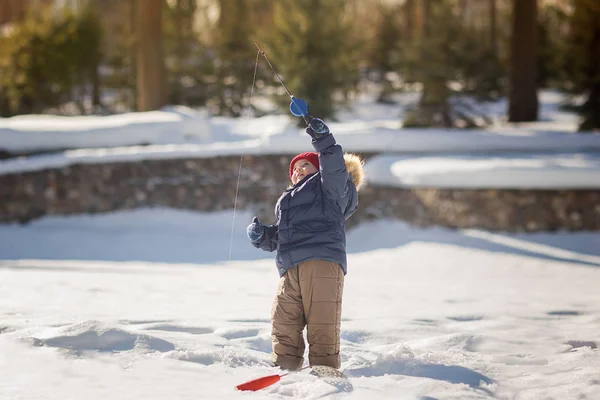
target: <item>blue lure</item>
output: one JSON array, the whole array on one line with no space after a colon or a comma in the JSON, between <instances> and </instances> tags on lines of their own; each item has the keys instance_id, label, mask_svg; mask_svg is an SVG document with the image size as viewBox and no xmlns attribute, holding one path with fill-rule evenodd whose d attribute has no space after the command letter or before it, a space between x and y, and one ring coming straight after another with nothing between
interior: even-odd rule
<instances>
[{"instance_id":1,"label":"blue lure","mask_svg":"<svg viewBox=\"0 0 600 400\"><path fill-rule=\"evenodd\" d=\"M291 96L291 101L289 106L291 114L297 117L304 117L308 116L308 104L304 100Z\"/></svg>"}]
</instances>

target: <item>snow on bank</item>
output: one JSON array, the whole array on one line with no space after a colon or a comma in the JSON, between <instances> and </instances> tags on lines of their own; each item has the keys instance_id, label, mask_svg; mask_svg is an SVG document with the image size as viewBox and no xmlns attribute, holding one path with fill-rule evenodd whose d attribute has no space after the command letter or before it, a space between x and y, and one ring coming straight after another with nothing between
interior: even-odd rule
<instances>
[{"instance_id":1,"label":"snow on bank","mask_svg":"<svg viewBox=\"0 0 600 400\"><path fill-rule=\"evenodd\" d=\"M209 145L191 144L177 144L123 147L91 149L68 150L57 154L45 154L27 157L11 158L0 162L0 175L60 168L80 164L88 164L134 162L149 160L181 159L188 158L208 158L212 157L245 154L262 154L260 147L260 139L229 143L217 143Z\"/></svg>"},{"instance_id":2,"label":"snow on bank","mask_svg":"<svg viewBox=\"0 0 600 400\"><path fill-rule=\"evenodd\" d=\"M36 151L46 151L60 149L70 149L113 146L127 146L143 144L170 143L178 143L184 141L185 135L192 132L199 137L210 135L210 129L207 121L198 118L190 119L173 112L155 111L149 112L131 113L107 116L83 116L71 117L40 115L27 115L4 119L0 119L0 149L16 153Z\"/></svg>"},{"instance_id":3,"label":"snow on bank","mask_svg":"<svg viewBox=\"0 0 600 400\"><path fill-rule=\"evenodd\" d=\"M370 184L391 187L419 187L473 189L489 188L498 189L600 189L600 153L590 154L574 153L576 154L535 154L467 155L448 155L413 157L402 157L390 155L377 156L369 160L365 167L367 180Z\"/></svg>"},{"instance_id":4,"label":"snow on bank","mask_svg":"<svg viewBox=\"0 0 600 400\"><path fill-rule=\"evenodd\" d=\"M369 184L393 187L425 187L470 189L485 188L508 189L600 189L600 152L594 153L567 153L545 154L530 153L477 155L463 154L446 154L421 156L392 155L388 154L370 158L365 166L366 179ZM218 143L210 145L173 145L71 150L58 154L9 159L0 162L0 175L59 168L80 164L135 162L145 160L200 158L237 155L285 154L291 152L291 147L265 145L264 140L257 139L231 143ZM304 147L299 142L294 151L311 150L303 137ZM352 151L352 146L344 146L345 150Z\"/></svg>"},{"instance_id":5,"label":"snow on bank","mask_svg":"<svg viewBox=\"0 0 600 400\"><path fill-rule=\"evenodd\" d=\"M164 153L173 148L177 151L185 151L192 157L202 157L210 150L216 156L243 153L249 146L245 141L257 147L256 152L265 154L294 153L313 149L303 129L292 126L288 118L263 117L262 119L234 121L224 119L215 121L211 127L210 140L189 139L193 136L202 136L204 131L200 130L190 133L181 132L180 122L173 114L161 113L159 118L174 119L173 121L159 121L135 115L136 123L93 129L81 126L78 131L63 131L59 129L53 132L36 131L30 132L15 132L2 127L0 118L0 149L16 152L36 150L69 149L87 149L89 155L99 157L112 148L115 152L132 153L131 149L119 149L119 147L144 144L149 145L147 151L142 147L133 147L140 157L152 158L157 151ZM570 133L513 128L490 130L412 129L391 128L389 123L360 121L348 123L331 123L331 129L346 151L367 152L429 153L470 152L480 153L509 151L522 152L544 151L551 152L600 151L600 135L584 133ZM67 117L44 117L48 126L55 126L54 119ZM120 116L106 117L80 117L85 118L115 118Z\"/></svg>"},{"instance_id":6,"label":"snow on bank","mask_svg":"<svg viewBox=\"0 0 600 400\"><path fill-rule=\"evenodd\" d=\"M384 155L373 158L366 164L367 180L371 184L391 186L414 187L470 188L594 189L600 186L600 135L574 135L555 134L554 141L534 135L529 145L520 141L519 136L494 139L486 144L486 138L496 136L481 132L406 131L398 132L382 132L380 128L368 135L347 133L336 136L347 152L401 152L405 155ZM134 162L143 160L201 158L238 155L290 154L313 149L305 134L300 135L287 133L249 140L203 144L178 144L71 150L60 153L14 158L0 161L0 174L10 174L56 168L79 164ZM598 153L565 153L586 146L588 151L596 149ZM419 155L407 156L410 152L430 154L426 156ZM498 152L502 150L519 150L512 154ZM456 152L474 150L476 154L457 153ZM435 155L431 154L442 150L450 153ZM552 149L553 153L537 154Z\"/></svg>"},{"instance_id":7,"label":"snow on bank","mask_svg":"<svg viewBox=\"0 0 600 400\"><path fill-rule=\"evenodd\" d=\"M391 152L416 154L473 152L478 153L501 152L551 152L600 151L600 135L584 133L571 133L512 128L493 130L422 129L412 129L379 127L370 122L363 122L331 124L331 129L338 141L346 151L361 152ZM268 152L277 151L286 153L295 153L309 147L306 143L306 135L302 131L295 134L270 136L263 146L264 150Z\"/></svg>"},{"instance_id":8,"label":"snow on bank","mask_svg":"<svg viewBox=\"0 0 600 400\"><path fill-rule=\"evenodd\" d=\"M194 145L221 142L236 142L289 133L298 131L289 117L281 115L238 119L219 117L208 118L206 111L196 110L181 106L168 106L160 111L129 113L105 116L78 116L26 115L9 118L0 118L0 149L13 153L37 152L69 149L110 148L126 146L187 144Z\"/></svg>"}]
</instances>

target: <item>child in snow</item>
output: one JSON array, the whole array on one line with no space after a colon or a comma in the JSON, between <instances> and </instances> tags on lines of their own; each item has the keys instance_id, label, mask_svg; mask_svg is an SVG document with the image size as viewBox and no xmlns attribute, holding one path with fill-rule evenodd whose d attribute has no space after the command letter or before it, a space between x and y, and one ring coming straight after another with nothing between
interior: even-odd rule
<instances>
[{"instance_id":1,"label":"child in snow","mask_svg":"<svg viewBox=\"0 0 600 400\"><path fill-rule=\"evenodd\" d=\"M247 229L248 237L255 247L268 251L277 251L276 264L281 278L272 309L272 332L273 348L272 361L282 369L296 370L302 367L305 348L303 330L306 325L310 365L323 365L340 368L340 337L341 311L344 277L347 272L345 222L356 210L358 205L358 191L363 179L362 163L358 156L344 153L331 134L328 127L319 119L313 117L306 131L312 138L312 143L316 151L299 154L290 162L289 173L292 186L283 192L275 207L277 223L273 225L264 225L255 216Z\"/></svg>"}]
</instances>

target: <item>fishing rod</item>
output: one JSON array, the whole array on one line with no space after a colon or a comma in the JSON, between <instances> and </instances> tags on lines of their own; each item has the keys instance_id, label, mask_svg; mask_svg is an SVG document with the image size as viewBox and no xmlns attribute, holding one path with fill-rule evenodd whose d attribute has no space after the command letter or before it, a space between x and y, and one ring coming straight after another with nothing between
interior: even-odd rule
<instances>
[{"instance_id":1,"label":"fishing rod","mask_svg":"<svg viewBox=\"0 0 600 400\"><path fill-rule=\"evenodd\" d=\"M259 52L266 60L269 66L274 73L285 90L291 98L290 107L290 111L294 116L298 117L302 117L307 125L308 127L312 119L309 113L308 108L308 104L303 99L297 98L293 95L276 70L271 63L264 51L263 52L255 41L254 43Z\"/></svg>"}]
</instances>

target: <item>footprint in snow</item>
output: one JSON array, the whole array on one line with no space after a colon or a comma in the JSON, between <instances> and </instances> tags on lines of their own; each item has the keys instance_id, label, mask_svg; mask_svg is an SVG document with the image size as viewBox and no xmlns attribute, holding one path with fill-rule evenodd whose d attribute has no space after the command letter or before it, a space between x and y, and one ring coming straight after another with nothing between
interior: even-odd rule
<instances>
[{"instance_id":1,"label":"footprint in snow","mask_svg":"<svg viewBox=\"0 0 600 400\"><path fill-rule=\"evenodd\" d=\"M432 325L436 325L439 323L435 320L429 319L414 319L413 322L419 325L429 325L434 326Z\"/></svg>"},{"instance_id":2,"label":"footprint in snow","mask_svg":"<svg viewBox=\"0 0 600 400\"><path fill-rule=\"evenodd\" d=\"M573 340L571 340L564 343L572 347L572 349L580 348L585 347L589 347L592 349L597 349L598 347L597 343L593 341Z\"/></svg>"},{"instance_id":3,"label":"footprint in snow","mask_svg":"<svg viewBox=\"0 0 600 400\"><path fill-rule=\"evenodd\" d=\"M249 328L251 329L243 329L227 331L220 334L222 337L229 340L236 339L246 338L256 336L259 334L259 329Z\"/></svg>"},{"instance_id":4,"label":"footprint in snow","mask_svg":"<svg viewBox=\"0 0 600 400\"><path fill-rule=\"evenodd\" d=\"M120 323L118 324L129 325L141 325L148 324L165 323L172 322L169 320L120 320L116 322Z\"/></svg>"},{"instance_id":5,"label":"footprint in snow","mask_svg":"<svg viewBox=\"0 0 600 400\"><path fill-rule=\"evenodd\" d=\"M551 311L547 313L547 315L552 316L577 316L581 315L581 313L577 311L573 310L554 310L556 311Z\"/></svg>"},{"instance_id":6,"label":"footprint in snow","mask_svg":"<svg viewBox=\"0 0 600 400\"><path fill-rule=\"evenodd\" d=\"M459 322L463 322L478 321L483 319L483 317L481 316L454 316L450 317L446 317L450 320L456 321Z\"/></svg>"},{"instance_id":7,"label":"footprint in snow","mask_svg":"<svg viewBox=\"0 0 600 400\"><path fill-rule=\"evenodd\" d=\"M190 327L168 324L164 324L160 325L151 326L144 329L146 330L176 332L188 333L196 335L209 334L214 332L213 328L197 327Z\"/></svg>"}]
</instances>

